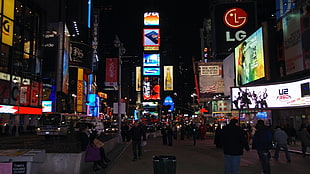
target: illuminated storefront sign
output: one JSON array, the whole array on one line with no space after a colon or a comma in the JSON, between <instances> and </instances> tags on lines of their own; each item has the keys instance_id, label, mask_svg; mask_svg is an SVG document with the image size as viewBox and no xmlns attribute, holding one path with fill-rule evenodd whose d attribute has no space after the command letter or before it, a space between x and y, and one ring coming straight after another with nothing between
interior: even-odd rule
<instances>
[{"instance_id":1,"label":"illuminated storefront sign","mask_svg":"<svg viewBox=\"0 0 310 174\"><path fill-rule=\"evenodd\" d=\"M40 108L24 107L13 106L7 105L0 105L0 113L17 114L25 114L38 115L42 114L42 109ZM19 112L18 110L19 108Z\"/></svg>"}]
</instances>

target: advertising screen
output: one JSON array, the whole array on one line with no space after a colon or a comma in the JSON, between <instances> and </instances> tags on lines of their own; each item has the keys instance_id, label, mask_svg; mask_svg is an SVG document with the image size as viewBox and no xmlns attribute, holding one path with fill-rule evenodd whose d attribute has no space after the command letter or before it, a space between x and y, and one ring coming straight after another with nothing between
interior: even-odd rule
<instances>
[{"instance_id":1,"label":"advertising screen","mask_svg":"<svg viewBox=\"0 0 310 174\"><path fill-rule=\"evenodd\" d=\"M143 66L160 66L160 54L144 54L143 57Z\"/></svg>"},{"instance_id":2,"label":"advertising screen","mask_svg":"<svg viewBox=\"0 0 310 174\"><path fill-rule=\"evenodd\" d=\"M160 75L160 68L143 68L143 75L146 76L156 76Z\"/></svg>"},{"instance_id":3,"label":"advertising screen","mask_svg":"<svg viewBox=\"0 0 310 174\"><path fill-rule=\"evenodd\" d=\"M259 79L265 77L264 57L263 40L263 31L261 26L259 29L247 38L236 47L234 52L235 54L235 64L236 78L235 76L236 82L236 86L240 86L251 82Z\"/></svg>"},{"instance_id":4,"label":"advertising screen","mask_svg":"<svg viewBox=\"0 0 310 174\"><path fill-rule=\"evenodd\" d=\"M159 76L145 76L143 82L143 99L146 100L160 100L160 80Z\"/></svg>"},{"instance_id":5,"label":"advertising screen","mask_svg":"<svg viewBox=\"0 0 310 174\"><path fill-rule=\"evenodd\" d=\"M294 82L279 84L260 86L242 87L238 87L232 88L231 94L232 98L232 109L249 109L272 108L296 107L298 107L310 105L310 92L309 88L310 84L310 78Z\"/></svg>"},{"instance_id":6,"label":"advertising screen","mask_svg":"<svg viewBox=\"0 0 310 174\"><path fill-rule=\"evenodd\" d=\"M159 13L157 12L145 12L144 15L144 25L147 26L158 26L159 24Z\"/></svg>"},{"instance_id":7,"label":"advertising screen","mask_svg":"<svg viewBox=\"0 0 310 174\"><path fill-rule=\"evenodd\" d=\"M151 46L160 46L160 29L143 29L143 45L144 47Z\"/></svg>"}]
</instances>

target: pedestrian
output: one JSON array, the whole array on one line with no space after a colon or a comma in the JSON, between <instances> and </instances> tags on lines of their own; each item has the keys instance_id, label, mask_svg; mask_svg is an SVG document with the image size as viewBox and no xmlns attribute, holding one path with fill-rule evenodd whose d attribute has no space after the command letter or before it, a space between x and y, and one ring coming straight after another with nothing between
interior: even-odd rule
<instances>
[{"instance_id":1,"label":"pedestrian","mask_svg":"<svg viewBox=\"0 0 310 174\"><path fill-rule=\"evenodd\" d=\"M288 127L289 133L289 144L296 144L296 141L297 133L295 128L291 126Z\"/></svg>"},{"instance_id":2,"label":"pedestrian","mask_svg":"<svg viewBox=\"0 0 310 174\"><path fill-rule=\"evenodd\" d=\"M141 159L142 153L141 139L143 136L143 131L138 121L135 121L133 126L130 131L132 142L133 157L133 161L136 161L137 159Z\"/></svg>"},{"instance_id":3,"label":"pedestrian","mask_svg":"<svg viewBox=\"0 0 310 174\"><path fill-rule=\"evenodd\" d=\"M198 134L198 126L197 128L196 124L192 123L191 126L192 131L193 143L194 147L196 144L196 142Z\"/></svg>"},{"instance_id":4,"label":"pedestrian","mask_svg":"<svg viewBox=\"0 0 310 174\"><path fill-rule=\"evenodd\" d=\"M302 126L301 130L298 133L298 138L299 138L301 142L302 152L302 156L305 157L306 155L308 145L309 147L310 145L310 135L308 131L307 132L307 127L303 126Z\"/></svg>"},{"instance_id":5,"label":"pedestrian","mask_svg":"<svg viewBox=\"0 0 310 174\"><path fill-rule=\"evenodd\" d=\"M171 146L172 146L173 136L173 131L170 125L168 125L167 130L167 135L168 145Z\"/></svg>"},{"instance_id":6,"label":"pedestrian","mask_svg":"<svg viewBox=\"0 0 310 174\"><path fill-rule=\"evenodd\" d=\"M218 125L215 130L214 144L216 145L216 148L222 148L222 129L220 125Z\"/></svg>"},{"instance_id":7,"label":"pedestrian","mask_svg":"<svg viewBox=\"0 0 310 174\"><path fill-rule=\"evenodd\" d=\"M290 153L289 155L287 143L288 141L288 136L286 132L282 129L281 128L280 126L277 126L275 131L274 134L274 141L276 144L275 153L273 157L277 160L278 160L279 156L279 152L281 148L284 150L286 157L287 161L290 162L291 162Z\"/></svg>"},{"instance_id":8,"label":"pedestrian","mask_svg":"<svg viewBox=\"0 0 310 174\"><path fill-rule=\"evenodd\" d=\"M237 127L238 121L237 119L231 119L229 124L223 128L222 137L223 135L223 148L225 163L225 174L238 174L241 156L242 154L243 156L243 149L245 149L249 152L249 147L245 134L242 129L238 126Z\"/></svg>"},{"instance_id":9,"label":"pedestrian","mask_svg":"<svg viewBox=\"0 0 310 174\"><path fill-rule=\"evenodd\" d=\"M127 138L128 135L127 135L129 131L129 127L127 123L125 122L123 122L121 128L121 134L123 143L127 142L126 138Z\"/></svg>"},{"instance_id":10,"label":"pedestrian","mask_svg":"<svg viewBox=\"0 0 310 174\"><path fill-rule=\"evenodd\" d=\"M270 162L271 155L270 154L270 149L273 147L272 142L273 138L271 129L267 126L265 125L263 120L258 120L256 126L255 125L256 130L253 139L252 148L257 150L257 154L258 154L263 171L263 173L261 174L269 174L271 173Z\"/></svg>"},{"instance_id":11,"label":"pedestrian","mask_svg":"<svg viewBox=\"0 0 310 174\"><path fill-rule=\"evenodd\" d=\"M165 146L167 143L167 129L166 124L164 124L161 129L162 141Z\"/></svg>"},{"instance_id":12,"label":"pedestrian","mask_svg":"<svg viewBox=\"0 0 310 174\"><path fill-rule=\"evenodd\" d=\"M89 140L90 134L88 130L88 127L86 125L82 125L79 129L80 129L78 133L78 136L81 148L81 151L85 151L88 144L89 144Z\"/></svg>"}]
</instances>

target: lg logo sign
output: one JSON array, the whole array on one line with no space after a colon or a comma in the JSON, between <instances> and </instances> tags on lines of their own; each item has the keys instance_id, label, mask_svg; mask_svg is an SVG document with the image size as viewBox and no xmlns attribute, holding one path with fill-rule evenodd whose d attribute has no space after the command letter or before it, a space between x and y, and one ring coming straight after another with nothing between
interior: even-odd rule
<instances>
[{"instance_id":1,"label":"lg logo sign","mask_svg":"<svg viewBox=\"0 0 310 174\"><path fill-rule=\"evenodd\" d=\"M247 12L240 8L231 8L224 13L223 20L224 24L228 27L233 29L237 29L242 27L246 24L248 20L248 17ZM234 33L231 33L231 31L226 31L226 40L227 42L242 41L246 36L246 32L243 30L239 30Z\"/></svg>"}]
</instances>

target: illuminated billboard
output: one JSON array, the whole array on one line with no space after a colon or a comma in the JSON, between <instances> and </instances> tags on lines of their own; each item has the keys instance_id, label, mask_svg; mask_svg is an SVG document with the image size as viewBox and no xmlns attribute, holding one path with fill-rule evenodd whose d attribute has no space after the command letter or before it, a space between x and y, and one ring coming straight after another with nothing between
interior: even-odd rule
<instances>
[{"instance_id":1,"label":"illuminated billboard","mask_svg":"<svg viewBox=\"0 0 310 174\"><path fill-rule=\"evenodd\" d=\"M251 33L255 31L256 23L256 6L254 2L243 2L241 3L220 3L215 5L214 9L215 13L214 18L214 26L212 30L213 31L214 39L213 37L215 47L213 51L217 53L229 53L228 50L232 48L243 40Z\"/></svg>"},{"instance_id":2,"label":"illuminated billboard","mask_svg":"<svg viewBox=\"0 0 310 174\"><path fill-rule=\"evenodd\" d=\"M145 12L144 15L144 25L147 26L158 26L159 24L159 13L157 12Z\"/></svg>"},{"instance_id":3,"label":"illuminated billboard","mask_svg":"<svg viewBox=\"0 0 310 174\"><path fill-rule=\"evenodd\" d=\"M143 68L143 75L146 76L156 76L160 75L160 68L159 67L157 68Z\"/></svg>"},{"instance_id":4,"label":"illuminated billboard","mask_svg":"<svg viewBox=\"0 0 310 174\"><path fill-rule=\"evenodd\" d=\"M144 47L153 46L160 46L160 29L143 29L143 45Z\"/></svg>"},{"instance_id":5,"label":"illuminated billboard","mask_svg":"<svg viewBox=\"0 0 310 174\"><path fill-rule=\"evenodd\" d=\"M164 66L164 91L172 91L173 89L173 66Z\"/></svg>"},{"instance_id":6,"label":"illuminated billboard","mask_svg":"<svg viewBox=\"0 0 310 174\"><path fill-rule=\"evenodd\" d=\"M160 54L144 54L143 57L143 66L160 66Z\"/></svg>"},{"instance_id":7,"label":"illuminated billboard","mask_svg":"<svg viewBox=\"0 0 310 174\"><path fill-rule=\"evenodd\" d=\"M262 86L240 87L235 87L231 89L232 107L234 109L251 109L274 108L297 107L310 106L310 78L299 81L279 84L267 85Z\"/></svg>"},{"instance_id":8,"label":"illuminated billboard","mask_svg":"<svg viewBox=\"0 0 310 174\"><path fill-rule=\"evenodd\" d=\"M259 29L247 38L236 47L234 52L235 56L235 74L236 86L241 86L264 77L265 77L264 55L263 42L263 31L261 26Z\"/></svg>"},{"instance_id":9,"label":"illuminated billboard","mask_svg":"<svg viewBox=\"0 0 310 174\"><path fill-rule=\"evenodd\" d=\"M142 83L141 78L142 80L141 75L141 67L139 66L137 67L136 68L136 91L141 91L141 81Z\"/></svg>"},{"instance_id":10,"label":"illuminated billboard","mask_svg":"<svg viewBox=\"0 0 310 174\"><path fill-rule=\"evenodd\" d=\"M145 76L143 82L143 100L160 100L160 80L159 76Z\"/></svg>"}]
</instances>

